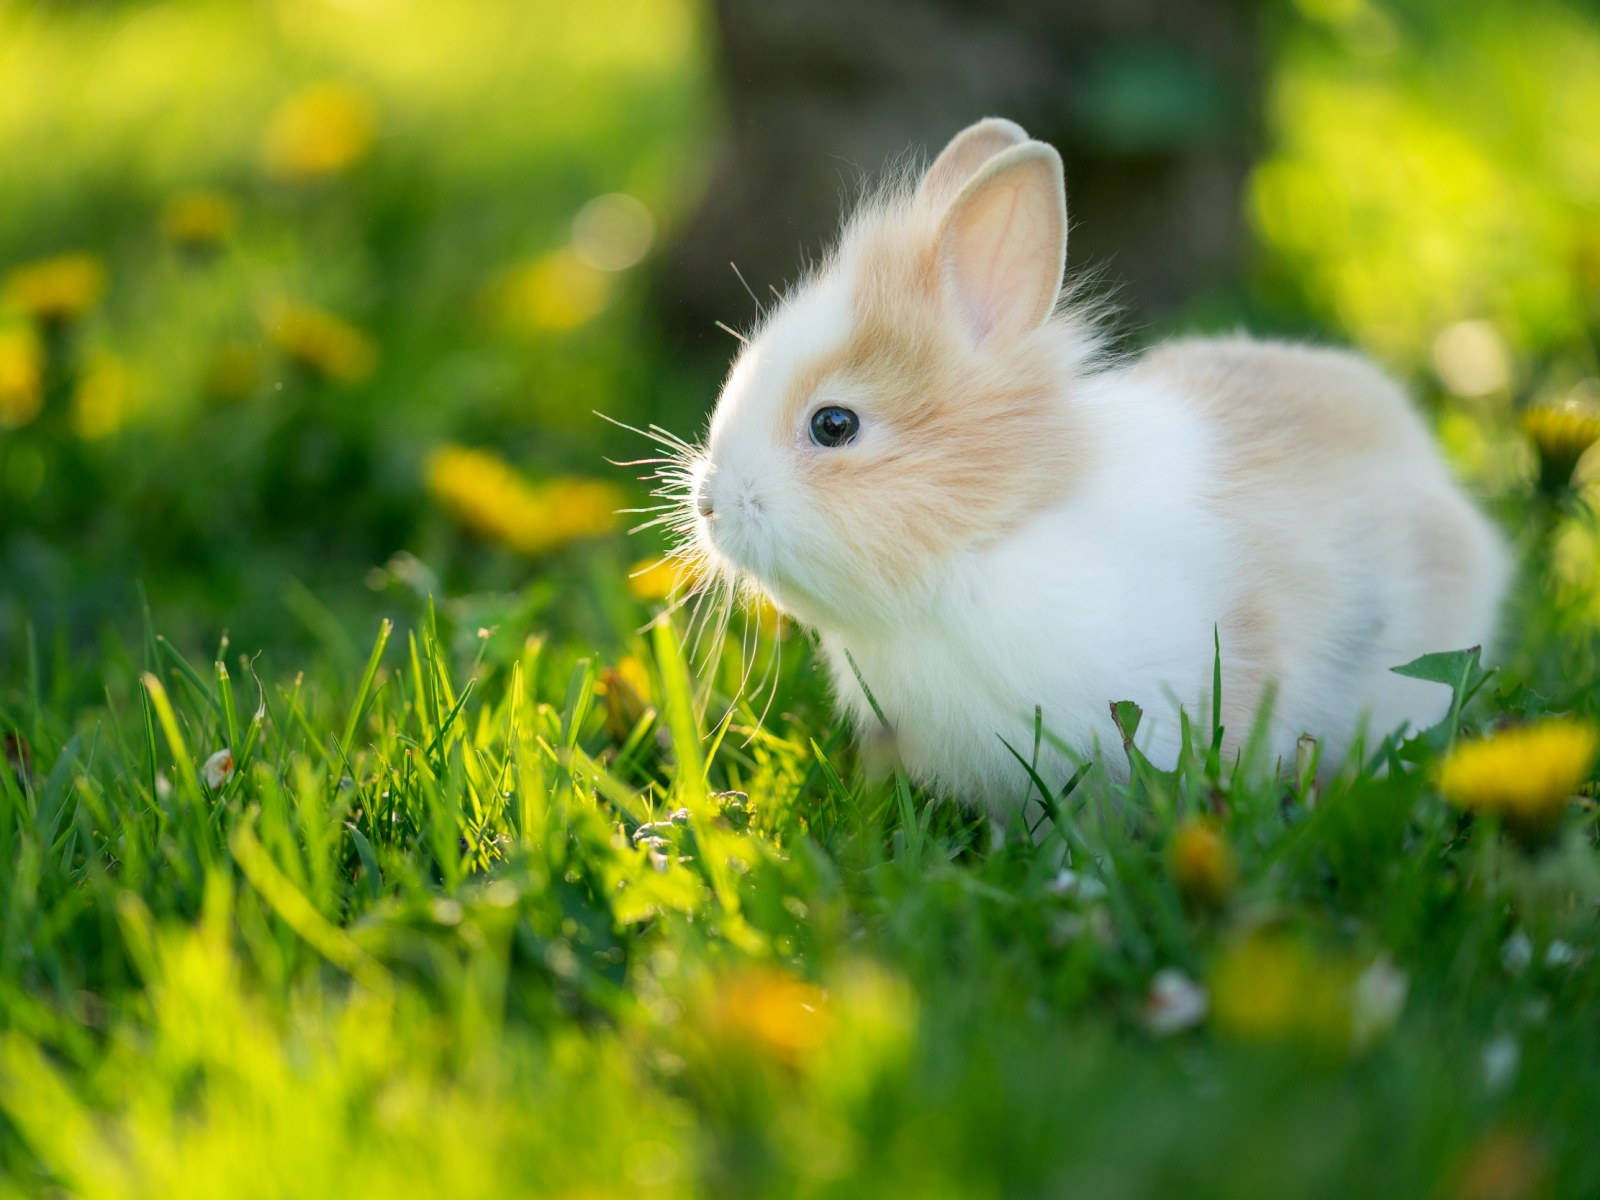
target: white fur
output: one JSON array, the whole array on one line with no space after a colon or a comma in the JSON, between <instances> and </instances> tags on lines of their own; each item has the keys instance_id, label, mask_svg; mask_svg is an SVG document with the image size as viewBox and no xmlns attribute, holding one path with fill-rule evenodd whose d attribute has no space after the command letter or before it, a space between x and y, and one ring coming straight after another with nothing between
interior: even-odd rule
<instances>
[{"instance_id":1,"label":"white fur","mask_svg":"<svg viewBox=\"0 0 1600 1200\"><path fill-rule=\"evenodd\" d=\"M1048 734L1038 762L1046 780L1061 782L1077 757L1119 746L1109 703L1131 699L1145 710L1138 741L1156 762L1171 764L1179 748L1179 704L1202 726L1209 722L1214 633L1251 600L1271 609L1273 706L1268 749L1286 759L1304 732L1320 737L1335 761L1365 724L1376 734L1433 723L1449 704L1447 689L1393 675L1389 669L1423 653L1490 641L1509 567L1501 540L1461 493L1401 392L1369 363L1344 353L1238 340L1185 342L1137 362L1097 371L1084 365L1085 329L1067 313L1025 336L1044 340L1061 403L1071 407L1083 465L1062 499L993 541L961 548L886 586L848 552L808 499L800 469L809 455L841 453L811 445L804 426L783 428L776 415L796 374L837 349L851 333L853 248L849 233L830 269L800 288L770 319L736 363L719 402L697 478L715 507L715 522L698 521L698 540L716 566L757 582L786 610L817 631L841 704L865 736L879 725L848 661L852 658L893 728L895 749L912 775L954 796L1008 811L1027 790L1027 776L1001 738L1031 756L1036 705ZM1259 376L1256 401L1303 385L1371 417L1371 444L1306 455L1307 469L1232 478L1226 432L1201 381L1219 364L1236 379ZM873 416L885 401L833 379L816 403L846 403L862 415L862 433L850 452L870 457L888 451L889 430ZM1466 583L1444 592L1425 566L1427 531L1443 528L1461 551ZM1229 695L1230 636L1222 634L1223 694Z\"/></svg>"}]
</instances>

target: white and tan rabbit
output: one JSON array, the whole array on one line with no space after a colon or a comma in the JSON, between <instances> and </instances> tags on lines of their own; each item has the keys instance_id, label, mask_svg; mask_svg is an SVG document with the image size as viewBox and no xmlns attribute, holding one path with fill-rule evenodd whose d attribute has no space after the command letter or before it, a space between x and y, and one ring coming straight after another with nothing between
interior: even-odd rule
<instances>
[{"instance_id":1,"label":"white and tan rabbit","mask_svg":"<svg viewBox=\"0 0 1600 1200\"><path fill-rule=\"evenodd\" d=\"M1271 690L1270 751L1285 757L1308 731L1336 758L1363 725L1376 733L1436 721L1449 705L1446 688L1393 675L1389 668L1429 651L1477 645L1491 638L1509 564L1500 538L1458 488L1400 389L1368 361L1346 352L1238 338L1170 342L1127 364L1097 364L1092 325L1060 299L1068 224L1060 157L1010 121L987 119L958 134L918 183L887 188L849 218L836 251L751 332L724 385L703 450L690 463L693 547L715 573L757 586L818 636L840 701L864 735L878 724L848 659L852 658L894 731L894 746L909 774L946 794L1007 811L1027 789L1027 776L1006 744L1031 749L1037 705L1050 735L1082 754L1119 744L1108 702L1130 698L1146 710L1139 741L1154 760L1172 762L1179 744L1178 702L1205 721L1217 631L1223 672L1223 722L1237 741ZM1066 777L1070 758L1046 744L1039 766L1046 779Z\"/></svg>"}]
</instances>

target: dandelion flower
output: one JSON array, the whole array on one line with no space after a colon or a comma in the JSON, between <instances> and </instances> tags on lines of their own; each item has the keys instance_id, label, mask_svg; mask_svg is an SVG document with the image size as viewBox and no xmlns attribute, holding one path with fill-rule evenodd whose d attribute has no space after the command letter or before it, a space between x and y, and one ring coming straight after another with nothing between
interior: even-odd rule
<instances>
[{"instance_id":1,"label":"dandelion flower","mask_svg":"<svg viewBox=\"0 0 1600 1200\"><path fill-rule=\"evenodd\" d=\"M692 586L695 576L693 570L680 560L668 556L657 560L648 560L635 564L628 577L628 590L637 599L644 601L654 601L667 598L675 592Z\"/></svg>"},{"instance_id":2,"label":"dandelion flower","mask_svg":"<svg viewBox=\"0 0 1600 1200\"><path fill-rule=\"evenodd\" d=\"M43 355L37 336L28 327L0 328L0 429L20 428L37 417L42 404Z\"/></svg>"},{"instance_id":3,"label":"dandelion flower","mask_svg":"<svg viewBox=\"0 0 1600 1200\"><path fill-rule=\"evenodd\" d=\"M1493 814L1519 834L1531 836L1549 833L1560 821L1569 800L1586 779L1600 748L1600 734L1590 722L1567 718L1555 718L1500 731L1488 737L1458 744L1437 767L1436 783L1441 793L1452 803L1469 811Z\"/></svg>"},{"instance_id":4,"label":"dandelion flower","mask_svg":"<svg viewBox=\"0 0 1600 1200\"><path fill-rule=\"evenodd\" d=\"M340 173L367 155L373 143L376 129L376 110L369 97L348 84L331 82L312 85L285 100L273 113L263 137L262 157L268 171L277 178L294 181Z\"/></svg>"},{"instance_id":5,"label":"dandelion flower","mask_svg":"<svg viewBox=\"0 0 1600 1200\"><path fill-rule=\"evenodd\" d=\"M108 436L121 427L131 406L132 387L129 372L120 361L109 355L98 355L79 381L73 393L71 421L74 432L87 441Z\"/></svg>"},{"instance_id":6,"label":"dandelion flower","mask_svg":"<svg viewBox=\"0 0 1600 1200\"><path fill-rule=\"evenodd\" d=\"M1489 1131L1463 1154L1451 1173L1452 1182L1444 1194L1459 1200L1532 1200L1552 1193L1552 1171L1548 1152L1540 1140L1529 1130L1515 1126L1503 1126Z\"/></svg>"},{"instance_id":7,"label":"dandelion flower","mask_svg":"<svg viewBox=\"0 0 1600 1200\"><path fill-rule=\"evenodd\" d=\"M722 979L709 1004L708 1025L717 1040L731 1047L750 1050L789 1066L797 1066L824 1042L829 1030L829 1009L824 991L779 969L762 967L741 969Z\"/></svg>"},{"instance_id":8,"label":"dandelion flower","mask_svg":"<svg viewBox=\"0 0 1600 1200\"><path fill-rule=\"evenodd\" d=\"M268 319L268 328L273 341L286 356L321 377L340 383L358 383L370 376L376 365L378 354L376 342L365 332L332 314L306 304L287 303L280 306Z\"/></svg>"},{"instance_id":9,"label":"dandelion flower","mask_svg":"<svg viewBox=\"0 0 1600 1200\"><path fill-rule=\"evenodd\" d=\"M161 223L164 234L178 247L192 251L204 251L214 248L226 240L232 232L236 221L236 210L232 200L224 194L213 190L191 190L176 194L168 200L162 211Z\"/></svg>"},{"instance_id":10,"label":"dandelion flower","mask_svg":"<svg viewBox=\"0 0 1600 1200\"><path fill-rule=\"evenodd\" d=\"M1227 898L1235 886L1237 872L1232 849L1214 822L1201 818L1189 818L1179 826L1169 846L1168 853L1172 871L1180 892L1186 901L1197 906L1218 906Z\"/></svg>"},{"instance_id":11,"label":"dandelion flower","mask_svg":"<svg viewBox=\"0 0 1600 1200\"><path fill-rule=\"evenodd\" d=\"M1306 941L1287 934L1258 932L1245 936L1224 949L1213 966L1209 979L1215 1025L1226 1034L1249 1041L1301 1041L1333 1050L1348 1051L1365 1033L1370 1017L1356 1012L1356 998L1360 975L1346 959L1318 954Z\"/></svg>"},{"instance_id":12,"label":"dandelion flower","mask_svg":"<svg viewBox=\"0 0 1600 1200\"><path fill-rule=\"evenodd\" d=\"M498 319L511 328L538 332L570 330L587 323L603 309L610 298L611 278L607 272L589 263L566 246L526 264L510 268L496 277L489 286L489 304Z\"/></svg>"},{"instance_id":13,"label":"dandelion flower","mask_svg":"<svg viewBox=\"0 0 1600 1200\"><path fill-rule=\"evenodd\" d=\"M527 554L540 554L577 540L604 535L615 528L622 493L611 484L594 480L567 478L534 485L503 460L485 451L447 444L432 451L425 464L425 484L433 498L463 524L481 536Z\"/></svg>"},{"instance_id":14,"label":"dandelion flower","mask_svg":"<svg viewBox=\"0 0 1600 1200\"><path fill-rule=\"evenodd\" d=\"M1541 482L1547 487L1562 487L1568 484L1579 461L1587 450L1600 440L1600 397L1594 384L1589 384L1576 389L1560 402L1533 405L1522 412L1522 426L1537 448L1541 469Z\"/></svg>"},{"instance_id":15,"label":"dandelion flower","mask_svg":"<svg viewBox=\"0 0 1600 1200\"><path fill-rule=\"evenodd\" d=\"M616 666L602 669L596 690L605 705L605 726L608 736L615 742L623 742L631 734L645 714L651 692L648 674L642 662L636 657L630 655L621 659Z\"/></svg>"},{"instance_id":16,"label":"dandelion flower","mask_svg":"<svg viewBox=\"0 0 1600 1200\"><path fill-rule=\"evenodd\" d=\"M242 341L226 341L216 347L206 365L203 380L203 388L209 395L222 400L239 400L255 392L261 381L261 357L254 346Z\"/></svg>"},{"instance_id":17,"label":"dandelion flower","mask_svg":"<svg viewBox=\"0 0 1600 1200\"><path fill-rule=\"evenodd\" d=\"M63 324L81 317L98 303L105 291L106 277L103 265L91 254L73 253L40 260L17 267L8 274L0 294L7 306L28 317L47 323Z\"/></svg>"}]
</instances>

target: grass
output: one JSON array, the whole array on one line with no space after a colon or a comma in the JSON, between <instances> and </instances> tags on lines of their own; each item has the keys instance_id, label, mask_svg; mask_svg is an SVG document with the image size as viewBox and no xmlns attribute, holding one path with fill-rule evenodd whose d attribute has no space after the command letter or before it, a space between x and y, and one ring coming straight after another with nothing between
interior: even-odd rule
<instances>
[{"instance_id":1,"label":"grass","mask_svg":"<svg viewBox=\"0 0 1600 1200\"><path fill-rule=\"evenodd\" d=\"M1524 565L1492 676L1462 652L1411 664L1459 698L1438 729L1374 735L1364 756L1319 781L1307 765L1224 759L1213 713L1193 713L1181 761L1018 781L1018 818L1000 823L861 770L799 632L785 637L774 701L738 700L736 652L704 662L626 578L639 557L595 498L630 481L600 462L638 452L590 411L689 432L705 412L728 346L701 362L653 328L649 285L706 164L708 18L688 0L620 0L592 15L542 0L454 5L0 4L0 152L21 187L0 188L0 1147L0 1195L1096 1196L1600 1195L1592 1126L1600 1101L1600 865L1593 762L1537 777L1600 711L1600 492L1565 490L1595 424L1593 79L1594 23L1546 3L1486 6L1307 4L1275 44L1265 114L1271 142L1247 189L1263 262L1180 323L1286 329L1364 344L1415 385L1451 459L1515 538ZM574 218L614 191L654 220L656 253L621 272L582 264ZM80 292L71 320L41 316L15 297L42 263L55 288ZM1526 722L1539 732L1439 771L1453 745ZM1470 813L1440 794L1477 762ZM1500 821L1502 789L1538 801ZM1122 728L1154 717L1118 703Z\"/></svg>"},{"instance_id":2,"label":"grass","mask_svg":"<svg viewBox=\"0 0 1600 1200\"><path fill-rule=\"evenodd\" d=\"M1091 766L1032 837L917 794L903 778L861 782L793 634L776 717L760 728L747 704L708 729L673 624L657 623L632 646L634 691L572 644L546 644L518 629L462 630L428 604L377 630L364 668L324 654L279 669L224 645L208 669L151 631L141 647L66 678L31 659L0 713L28 748L27 767L0 776L0 1165L7 1190L103 1195L330 1194L346 1188L399 1194L928 1195L1482 1193L1494 1179L1581 1196L1600 1186L1589 1128L1600 1094L1597 829L1591 800L1566 813L1549 841L1525 847L1489 819L1467 819L1432 791L1428 768L1453 729L1387 742L1321 784L1250 761L1220 762L1208 723L1172 773L1137 760L1127 785ZM1523 688L1453 655L1419 669L1455 681L1472 725L1522 703ZM1209 1018L1164 1036L1151 1025L1151 981L1166 968L1210 989ZM1172 843L1199 820L1234 867L1209 891L1174 856ZM232 773L207 775L206 759L231 748Z\"/></svg>"}]
</instances>

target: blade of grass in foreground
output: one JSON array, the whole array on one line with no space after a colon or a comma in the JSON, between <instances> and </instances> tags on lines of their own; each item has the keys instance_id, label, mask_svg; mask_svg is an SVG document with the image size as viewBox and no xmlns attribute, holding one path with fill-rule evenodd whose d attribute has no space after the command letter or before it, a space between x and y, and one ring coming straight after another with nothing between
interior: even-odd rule
<instances>
[{"instance_id":1,"label":"blade of grass in foreground","mask_svg":"<svg viewBox=\"0 0 1600 1200\"><path fill-rule=\"evenodd\" d=\"M375 678L393 628L393 622L386 618L380 623L378 635L374 643L339 741L340 759L348 761L351 749L359 723L371 694Z\"/></svg>"}]
</instances>

